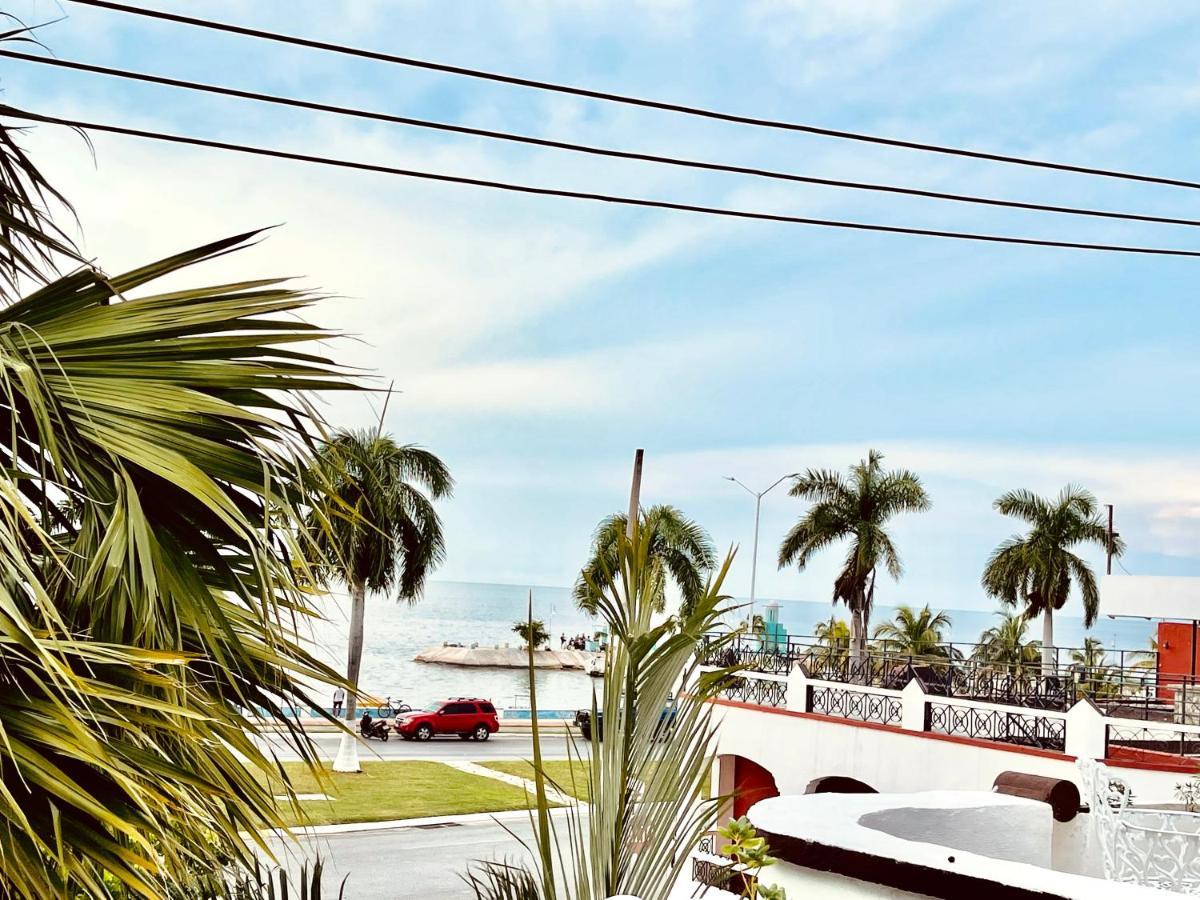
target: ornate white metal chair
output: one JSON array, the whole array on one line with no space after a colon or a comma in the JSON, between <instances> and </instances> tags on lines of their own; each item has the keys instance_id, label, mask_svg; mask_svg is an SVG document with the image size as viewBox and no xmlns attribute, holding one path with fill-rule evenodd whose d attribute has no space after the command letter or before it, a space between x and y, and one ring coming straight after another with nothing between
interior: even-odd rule
<instances>
[{"instance_id":1,"label":"ornate white metal chair","mask_svg":"<svg viewBox=\"0 0 1200 900\"><path fill-rule=\"evenodd\" d=\"M1132 807L1133 793L1126 782L1112 775L1107 767L1092 760L1082 759L1078 762L1092 822L1092 836L1099 848L1106 878L1114 881L1136 883L1185 894L1200 894L1200 814L1177 811Z\"/></svg>"}]
</instances>

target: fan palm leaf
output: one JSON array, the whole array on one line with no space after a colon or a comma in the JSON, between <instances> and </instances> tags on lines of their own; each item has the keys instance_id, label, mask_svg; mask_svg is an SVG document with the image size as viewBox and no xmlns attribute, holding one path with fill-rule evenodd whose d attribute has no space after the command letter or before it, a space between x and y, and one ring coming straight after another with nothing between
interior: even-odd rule
<instances>
[{"instance_id":1,"label":"fan palm leaf","mask_svg":"<svg viewBox=\"0 0 1200 900\"><path fill-rule=\"evenodd\" d=\"M296 348L333 335L293 318L316 298L267 279L157 294L147 290L152 281L249 245L256 236L250 232L207 245L111 278L89 269L67 275L0 310L0 452L2 459L0 638L5 665L0 672L0 852L0 886L23 897L108 896L103 879L114 878L135 895L160 898L195 872L253 863L254 855L242 834L284 824L271 793L288 787L281 769L256 739L265 726L240 712L252 709L277 722L302 759L315 765L316 751L281 709L287 703L311 704L303 680L334 681L339 677L303 648L303 623L315 614L303 589L306 552L302 513L324 489L308 445L319 426L299 392L348 388L349 382L331 362Z\"/></svg>"}]
</instances>

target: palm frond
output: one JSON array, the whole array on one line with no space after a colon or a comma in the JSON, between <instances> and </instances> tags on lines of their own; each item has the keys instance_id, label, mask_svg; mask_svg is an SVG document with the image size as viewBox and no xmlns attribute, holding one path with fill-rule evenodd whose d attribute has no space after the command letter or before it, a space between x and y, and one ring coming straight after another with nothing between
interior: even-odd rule
<instances>
[{"instance_id":1,"label":"palm frond","mask_svg":"<svg viewBox=\"0 0 1200 900\"><path fill-rule=\"evenodd\" d=\"M307 601L301 514L322 488L309 455L310 432L321 429L298 392L350 387L344 374L321 356L295 352L296 345L332 334L291 319L316 298L271 281L140 295L152 281L246 246L255 236L246 233L110 278L88 269L55 280L0 312L1 565L8 571L0 590L0 639L7 664L0 673L0 818L7 824L0 861L0 886L23 897L109 896L102 879L115 878L134 896L161 897L198 870L252 866L258 830L284 825L272 794L290 792L285 776L260 742L260 712L311 766L316 764L316 749L282 712L283 703L309 704L303 680L336 681L338 676L304 650L299 623L316 614Z\"/></svg>"},{"instance_id":2,"label":"palm frond","mask_svg":"<svg viewBox=\"0 0 1200 900\"><path fill-rule=\"evenodd\" d=\"M714 574L691 611L674 621L654 625L655 599L652 531L638 528L632 541L619 534L615 542L615 570L600 562L605 580L592 583L598 610L610 629L603 700L593 704L593 722L599 722L587 758L589 807L585 815L577 802L564 820L550 818L543 800L537 804L533 869L509 865L489 865L468 880L477 896L489 900L552 900L560 885L574 900L596 900L626 893L647 900L666 900L700 836L714 825L719 799L703 800L702 785L711 770L715 743L712 705L706 701L719 689L724 673L701 674L698 651L705 636L729 609L720 589L733 555Z\"/></svg>"}]
</instances>

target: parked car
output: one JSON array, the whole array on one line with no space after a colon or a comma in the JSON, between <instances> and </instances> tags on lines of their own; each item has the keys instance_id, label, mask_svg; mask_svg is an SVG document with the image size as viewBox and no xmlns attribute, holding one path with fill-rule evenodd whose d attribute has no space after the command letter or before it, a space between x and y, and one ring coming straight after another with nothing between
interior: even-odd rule
<instances>
[{"instance_id":1,"label":"parked car","mask_svg":"<svg viewBox=\"0 0 1200 900\"><path fill-rule=\"evenodd\" d=\"M669 698L660 715L655 737L665 737L666 732L675 720L677 712L676 702L674 698ZM591 709L577 710L574 719L575 725L579 728L582 738L587 741L592 741L593 727ZM597 740L603 740L603 710L597 710L596 717L596 730Z\"/></svg>"},{"instance_id":2,"label":"parked car","mask_svg":"<svg viewBox=\"0 0 1200 900\"><path fill-rule=\"evenodd\" d=\"M394 726L395 730L404 740L428 741L436 735L458 735L462 740L472 739L483 742L500 729L495 707L491 702L478 698L453 698L432 703L422 710L406 712L399 715Z\"/></svg>"}]
</instances>

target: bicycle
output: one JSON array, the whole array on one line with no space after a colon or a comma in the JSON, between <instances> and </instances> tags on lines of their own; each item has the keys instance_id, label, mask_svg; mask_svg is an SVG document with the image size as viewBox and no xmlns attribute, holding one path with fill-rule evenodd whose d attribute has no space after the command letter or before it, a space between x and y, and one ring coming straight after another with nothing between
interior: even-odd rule
<instances>
[{"instance_id":1,"label":"bicycle","mask_svg":"<svg viewBox=\"0 0 1200 900\"><path fill-rule=\"evenodd\" d=\"M377 709L377 714L379 718L391 718L407 712L412 712L412 707L400 699L393 700L389 695Z\"/></svg>"}]
</instances>

